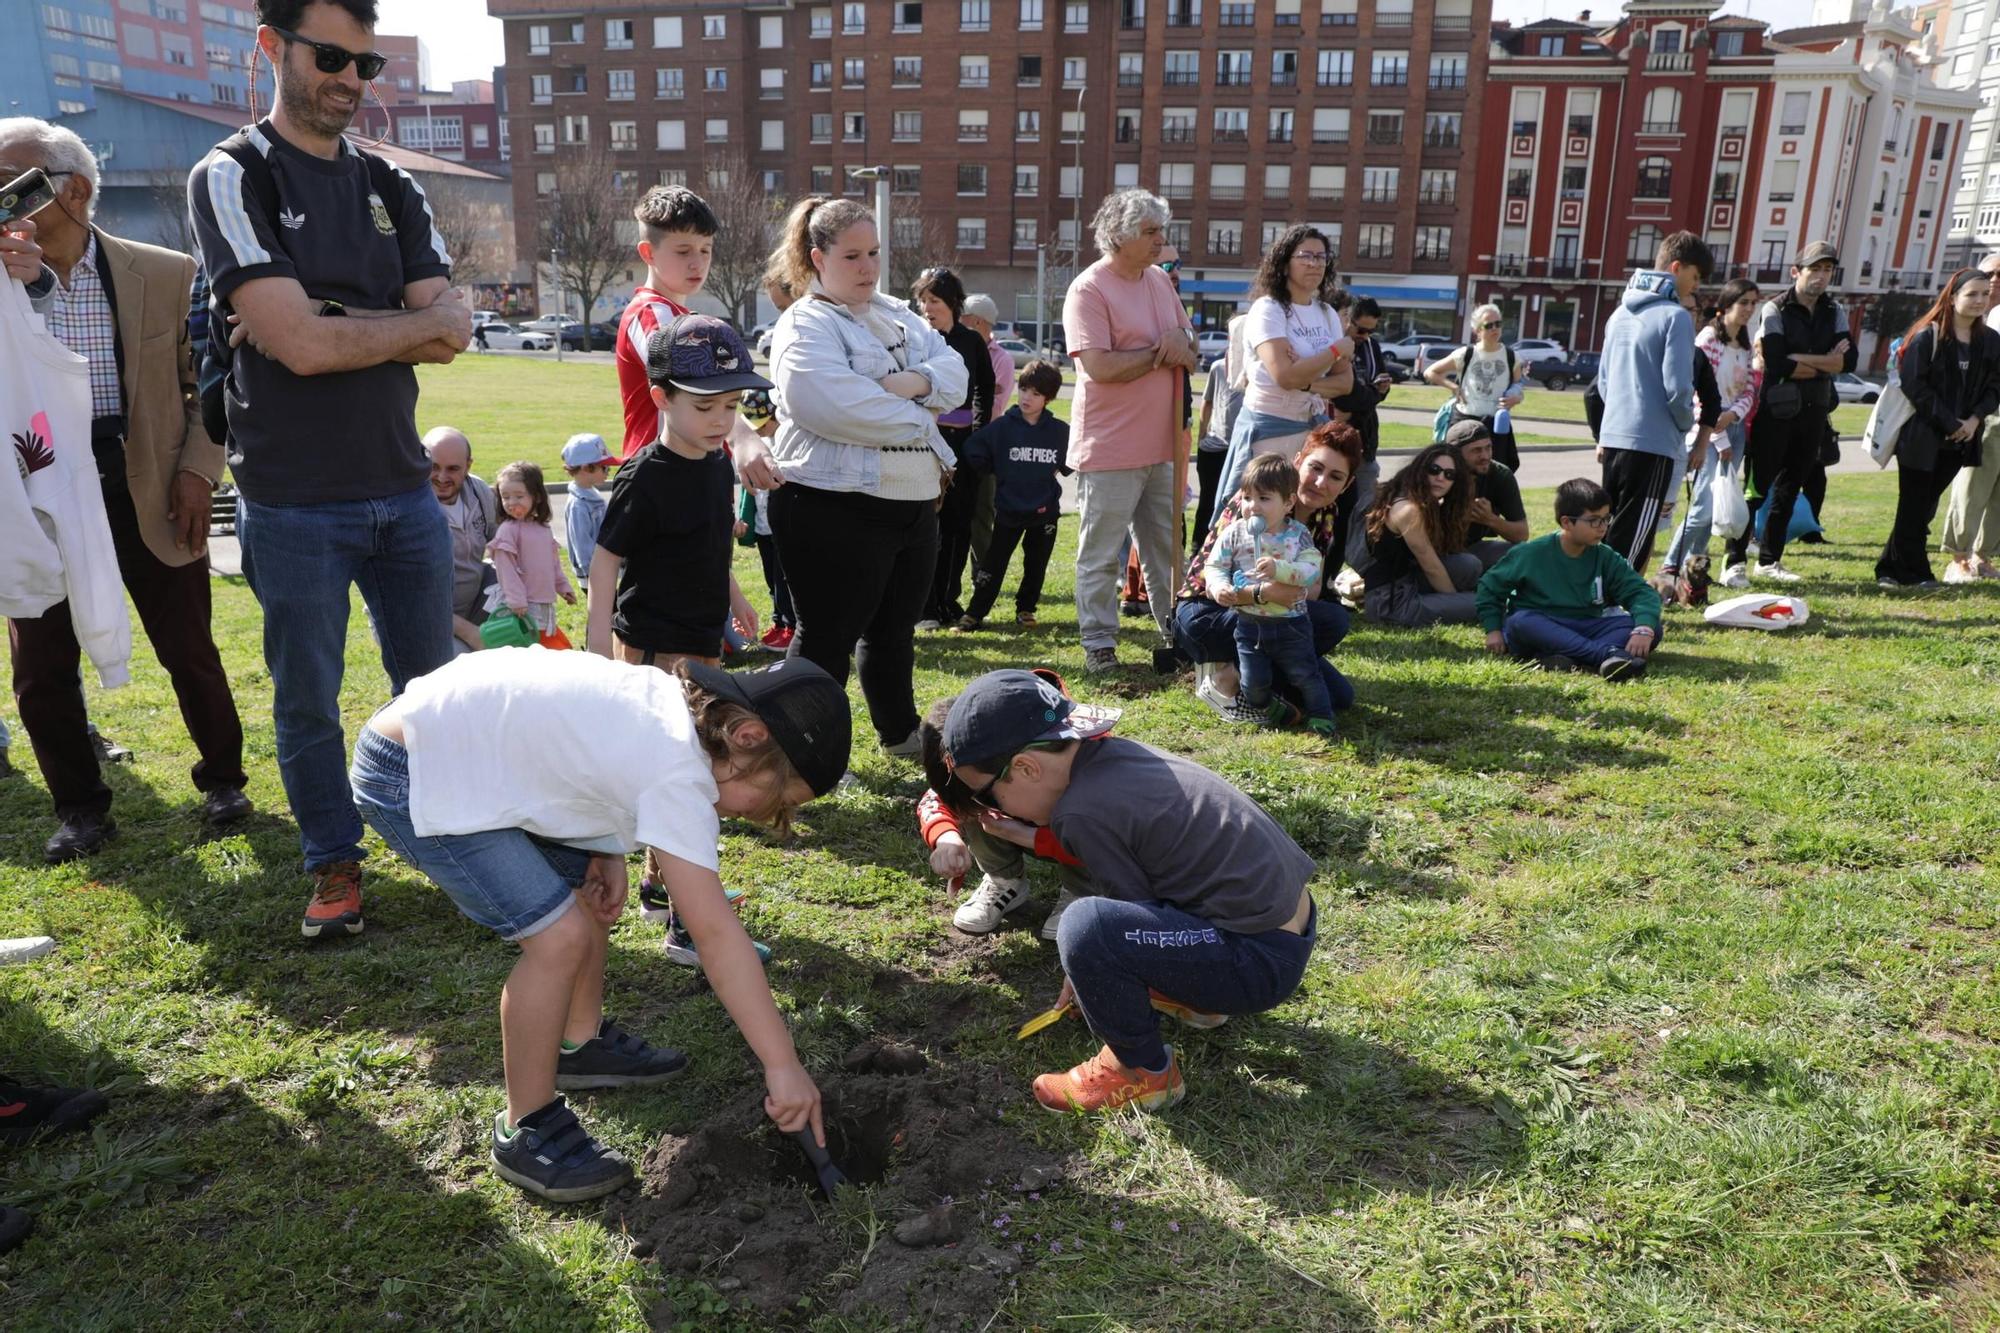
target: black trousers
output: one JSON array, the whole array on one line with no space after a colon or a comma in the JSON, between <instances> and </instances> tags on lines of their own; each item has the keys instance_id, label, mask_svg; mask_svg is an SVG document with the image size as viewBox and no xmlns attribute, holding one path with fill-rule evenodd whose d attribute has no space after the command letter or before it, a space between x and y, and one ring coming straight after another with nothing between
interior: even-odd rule
<instances>
[{"instance_id":1,"label":"black trousers","mask_svg":"<svg viewBox=\"0 0 2000 1333\"><path fill-rule=\"evenodd\" d=\"M788 656L805 657L845 684L852 664L858 669L862 691L877 734L885 744L900 743L914 731L919 720L914 698L914 629L931 586L938 548L937 508L932 501L890 501L860 493L828 492L791 482L771 493L767 511L799 623Z\"/></svg>"},{"instance_id":2,"label":"black trousers","mask_svg":"<svg viewBox=\"0 0 2000 1333\"><path fill-rule=\"evenodd\" d=\"M1962 467L1962 456L1955 450L1942 451L1931 469L1914 468L1898 459L1898 497L1892 529L1876 564L1876 576L1904 584L1922 583L1932 578L1929 531L1940 500Z\"/></svg>"},{"instance_id":3,"label":"black trousers","mask_svg":"<svg viewBox=\"0 0 2000 1333\"><path fill-rule=\"evenodd\" d=\"M755 539L765 579L772 598L772 624L778 627L793 627L797 621L788 585L778 553L775 536L759 535Z\"/></svg>"},{"instance_id":4,"label":"black trousers","mask_svg":"<svg viewBox=\"0 0 2000 1333\"><path fill-rule=\"evenodd\" d=\"M1759 563L1774 564L1781 560L1798 495L1803 491L1817 514L1825 499L1826 473L1819 455L1830 428L1827 411L1808 405L1788 421L1761 410L1755 418L1746 451L1751 489L1767 501L1760 535ZM1745 564L1751 532L1726 543L1728 564Z\"/></svg>"},{"instance_id":5,"label":"black trousers","mask_svg":"<svg viewBox=\"0 0 2000 1333\"><path fill-rule=\"evenodd\" d=\"M1673 482L1676 461L1665 456L1626 449L1607 449L1600 482L1610 495L1612 512L1604 543L1624 556L1636 571L1643 575L1652 555L1655 538Z\"/></svg>"},{"instance_id":6,"label":"black trousers","mask_svg":"<svg viewBox=\"0 0 2000 1333\"><path fill-rule=\"evenodd\" d=\"M960 600L965 569L971 556L973 527L978 507L979 479L961 469L943 494L938 509L938 550L930 589L922 618L948 623L965 614ZM946 427L941 431L953 451L961 456L972 431Z\"/></svg>"},{"instance_id":7,"label":"black trousers","mask_svg":"<svg viewBox=\"0 0 2000 1333\"><path fill-rule=\"evenodd\" d=\"M1197 503L1193 526L1194 542L1197 547L1207 533L1214 515L1221 502L1217 493L1227 455L1227 449L1213 450L1197 450L1195 457L1195 470L1198 484Z\"/></svg>"},{"instance_id":8,"label":"black trousers","mask_svg":"<svg viewBox=\"0 0 2000 1333\"><path fill-rule=\"evenodd\" d=\"M987 552L975 567L973 599L965 614L976 620L984 620L997 600L1005 573L1018 543L1024 554L1022 576L1015 596L1016 615L1032 615L1037 607L1046 571L1057 537L1057 524L1053 517L1022 523L1015 516L997 515Z\"/></svg>"}]
</instances>

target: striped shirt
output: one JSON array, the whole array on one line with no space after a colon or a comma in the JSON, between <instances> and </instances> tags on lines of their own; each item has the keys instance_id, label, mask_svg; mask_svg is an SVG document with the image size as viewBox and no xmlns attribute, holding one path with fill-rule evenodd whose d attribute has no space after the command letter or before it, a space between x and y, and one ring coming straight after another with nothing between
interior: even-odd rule
<instances>
[{"instance_id":1,"label":"striped shirt","mask_svg":"<svg viewBox=\"0 0 2000 1333\"><path fill-rule=\"evenodd\" d=\"M95 233L91 233L84 253L71 270L68 283L58 282L45 316L49 332L72 353L88 359L93 419L123 415L124 408L117 366L117 336L115 318L110 299L97 270L98 248Z\"/></svg>"}]
</instances>

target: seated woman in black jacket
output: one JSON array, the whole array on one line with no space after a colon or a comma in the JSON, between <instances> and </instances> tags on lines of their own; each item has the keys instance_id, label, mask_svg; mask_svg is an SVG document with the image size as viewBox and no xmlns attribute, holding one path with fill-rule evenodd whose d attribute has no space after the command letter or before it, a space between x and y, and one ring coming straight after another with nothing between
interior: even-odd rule
<instances>
[{"instance_id":1,"label":"seated woman in black jacket","mask_svg":"<svg viewBox=\"0 0 2000 1333\"><path fill-rule=\"evenodd\" d=\"M1991 297L1988 276L1970 268L1954 272L1934 304L1903 336L1898 381L1913 410L1897 441L1898 500L1893 527L1876 565L1877 583L1887 588L1939 586L1929 566L1929 530L1940 498L1961 468L1980 466L1983 420L2000 408L2000 337L1984 323Z\"/></svg>"}]
</instances>

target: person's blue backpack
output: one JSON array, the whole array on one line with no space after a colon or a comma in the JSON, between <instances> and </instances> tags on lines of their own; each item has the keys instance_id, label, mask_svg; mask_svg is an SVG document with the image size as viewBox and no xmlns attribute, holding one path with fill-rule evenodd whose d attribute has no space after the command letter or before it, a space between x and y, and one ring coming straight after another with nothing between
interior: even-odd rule
<instances>
[{"instance_id":1,"label":"person's blue backpack","mask_svg":"<svg viewBox=\"0 0 2000 1333\"><path fill-rule=\"evenodd\" d=\"M1433 443L1443 443L1453 418L1455 400L1449 398L1439 406L1433 422Z\"/></svg>"}]
</instances>

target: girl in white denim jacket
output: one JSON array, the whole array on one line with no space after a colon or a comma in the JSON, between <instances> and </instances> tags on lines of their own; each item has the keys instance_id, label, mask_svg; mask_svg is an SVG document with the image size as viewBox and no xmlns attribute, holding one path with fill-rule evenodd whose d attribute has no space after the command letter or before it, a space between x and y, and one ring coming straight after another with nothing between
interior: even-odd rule
<instances>
[{"instance_id":1,"label":"girl in white denim jacket","mask_svg":"<svg viewBox=\"0 0 2000 1333\"><path fill-rule=\"evenodd\" d=\"M852 201L813 197L793 207L771 262L771 275L801 297L782 314L772 336L770 370L779 425L771 454L785 481L768 500L770 524L800 622L789 652L813 661L843 683L854 661L877 735L891 754L915 755L918 717L913 692L914 627L928 595L938 544L936 508L945 476L958 463L937 427L936 416L964 402L970 374L963 360L921 316L875 291L881 268L874 215Z\"/></svg>"}]
</instances>

